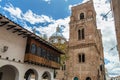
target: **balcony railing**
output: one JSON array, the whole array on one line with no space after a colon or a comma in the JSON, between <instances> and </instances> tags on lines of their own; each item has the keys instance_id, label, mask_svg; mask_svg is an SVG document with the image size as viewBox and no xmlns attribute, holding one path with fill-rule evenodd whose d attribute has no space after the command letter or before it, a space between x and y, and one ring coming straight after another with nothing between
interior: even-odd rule
<instances>
[{"instance_id":1,"label":"balcony railing","mask_svg":"<svg viewBox=\"0 0 120 80\"><path fill-rule=\"evenodd\" d=\"M30 53L28 54L29 53L25 54L25 58L24 61L30 63L31 63L35 64L33 63L37 64L44 65L44 66L53 68L58 69L60 68L60 64L54 61L49 60L39 56L35 55L34 55Z\"/></svg>"}]
</instances>

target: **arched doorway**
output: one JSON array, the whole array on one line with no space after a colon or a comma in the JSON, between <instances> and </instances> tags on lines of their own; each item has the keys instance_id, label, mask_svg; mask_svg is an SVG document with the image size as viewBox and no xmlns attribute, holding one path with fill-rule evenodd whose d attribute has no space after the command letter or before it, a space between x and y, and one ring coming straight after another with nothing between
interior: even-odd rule
<instances>
[{"instance_id":1,"label":"arched doorway","mask_svg":"<svg viewBox=\"0 0 120 80\"><path fill-rule=\"evenodd\" d=\"M91 78L89 77L87 77L86 80L91 80Z\"/></svg>"},{"instance_id":2,"label":"arched doorway","mask_svg":"<svg viewBox=\"0 0 120 80\"><path fill-rule=\"evenodd\" d=\"M38 80L38 75L36 71L32 69L28 69L30 70L27 70L24 76L24 80Z\"/></svg>"},{"instance_id":3,"label":"arched doorway","mask_svg":"<svg viewBox=\"0 0 120 80\"><path fill-rule=\"evenodd\" d=\"M80 80L76 77L74 77L74 80Z\"/></svg>"},{"instance_id":4,"label":"arched doorway","mask_svg":"<svg viewBox=\"0 0 120 80\"><path fill-rule=\"evenodd\" d=\"M18 80L19 74L19 73L16 67L15 67L11 65L6 65L1 67L0 68L0 80Z\"/></svg>"},{"instance_id":5,"label":"arched doorway","mask_svg":"<svg viewBox=\"0 0 120 80\"><path fill-rule=\"evenodd\" d=\"M51 80L51 76L49 72L44 72L42 76L42 80Z\"/></svg>"}]
</instances>

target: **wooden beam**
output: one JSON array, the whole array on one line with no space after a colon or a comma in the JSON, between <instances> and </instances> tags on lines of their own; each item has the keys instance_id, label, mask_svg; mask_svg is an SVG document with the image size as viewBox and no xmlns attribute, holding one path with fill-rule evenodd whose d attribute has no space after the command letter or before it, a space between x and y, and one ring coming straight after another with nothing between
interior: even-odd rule
<instances>
[{"instance_id":1,"label":"wooden beam","mask_svg":"<svg viewBox=\"0 0 120 80\"><path fill-rule=\"evenodd\" d=\"M19 31L23 29L14 28L14 30L18 30Z\"/></svg>"},{"instance_id":2,"label":"wooden beam","mask_svg":"<svg viewBox=\"0 0 120 80\"><path fill-rule=\"evenodd\" d=\"M8 25L9 28L6 29L9 30L17 26L13 25Z\"/></svg>"},{"instance_id":3,"label":"wooden beam","mask_svg":"<svg viewBox=\"0 0 120 80\"><path fill-rule=\"evenodd\" d=\"M19 29L15 28L13 32L14 33L18 32L23 29Z\"/></svg>"},{"instance_id":4,"label":"wooden beam","mask_svg":"<svg viewBox=\"0 0 120 80\"><path fill-rule=\"evenodd\" d=\"M25 38L31 35L32 34L26 34L26 35L22 37Z\"/></svg>"},{"instance_id":5,"label":"wooden beam","mask_svg":"<svg viewBox=\"0 0 120 80\"><path fill-rule=\"evenodd\" d=\"M0 21L0 27L1 27L7 24L8 23L10 22L8 21Z\"/></svg>"},{"instance_id":6,"label":"wooden beam","mask_svg":"<svg viewBox=\"0 0 120 80\"><path fill-rule=\"evenodd\" d=\"M26 35L24 34L28 32L26 32L21 31L23 32L17 35Z\"/></svg>"},{"instance_id":7,"label":"wooden beam","mask_svg":"<svg viewBox=\"0 0 120 80\"><path fill-rule=\"evenodd\" d=\"M39 41L41 39L39 37L35 37L35 39Z\"/></svg>"},{"instance_id":8,"label":"wooden beam","mask_svg":"<svg viewBox=\"0 0 120 80\"><path fill-rule=\"evenodd\" d=\"M12 32L14 33L19 32L16 30L14 31Z\"/></svg>"}]
</instances>

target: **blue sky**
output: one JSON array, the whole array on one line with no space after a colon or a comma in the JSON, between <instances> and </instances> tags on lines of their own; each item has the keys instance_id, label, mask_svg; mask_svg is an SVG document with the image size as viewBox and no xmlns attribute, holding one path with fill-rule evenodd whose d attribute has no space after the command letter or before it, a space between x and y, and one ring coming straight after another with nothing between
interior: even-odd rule
<instances>
[{"instance_id":1,"label":"blue sky","mask_svg":"<svg viewBox=\"0 0 120 80\"><path fill-rule=\"evenodd\" d=\"M15 0L17 1L11 0L2 0L1 6L3 7L11 4L16 7L20 8L22 11L24 13L29 10L33 11L34 13L38 15L42 15L43 14L48 16L52 16L53 19L57 20L57 19L66 17L70 15L69 6L70 5L77 4L75 3L79 3L83 0L67 0L69 1L65 0L35 0L37 1L32 0L28 1L29 0Z\"/></svg>"},{"instance_id":2,"label":"blue sky","mask_svg":"<svg viewBox=\"0 0 120 80\"><path fill-rule=\"evenodd\" d=\"M0 13L4 15L13 21L19 24L25 28L31 31L32 31L33 28L36 28L37 34L38 35L42 36L43 34L47 34L48 37L52 35L55 31L57 26L60 25L64 25L65 27L62 32L66 39L69 39L69 24L71 11L71 7L75 5L84 3L85 2L89 0L0 0ZM104 18L100 15L103 15L110 11L110 5L109 1L111 0L92 0L94 1L94 5L97 15L96 19L97 21L97 28L100 29L101 29L104 49L105 62L106 64L105 66L108 70L109 75L111 76L115 76L120 75L120 64L118 56L117 48L111 49L113 50L110 49L117 45L115 34L114 21L113 17L112 12L109 13L107 17L107 20L101 18Z\"/></svg>"}]
</instances>

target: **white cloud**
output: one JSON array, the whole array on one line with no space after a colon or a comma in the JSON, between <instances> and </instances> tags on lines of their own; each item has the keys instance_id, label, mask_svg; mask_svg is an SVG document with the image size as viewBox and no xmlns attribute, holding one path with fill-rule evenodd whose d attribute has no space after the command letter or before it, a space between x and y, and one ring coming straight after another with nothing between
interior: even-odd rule
<instances>
[{"instance_id":1,"label":"white cloud","mask_svg":"<svg viewBox=\"0 0 120 80\"><path fill-rule=\"evenodd\" d=\"M91 0L83 0L82 3L85 3L86 2Z\"/></svg>"},{"instance_id":2,"label":"white cloud","mask_svg":"<svg viewBox=\"0 0 120 80\"><path fill-rule=\"evenodd\" d=\"M69 10L71 10L71 7L79 5L89 1L91 0L83 0L82 3L78 3L73 5L69 5Z\"/></svg>"},{"instance_id":3,"label":"white cloud","mask_svg":"<svg viewBox=\"0 0 120 80\"><path fill-rule=\"evenodd\" d=\"M71 12L71 8L73 7L73 5L69 5L69 9Z\"/></svg>"},{"instance_id":4,"label":"white cloud","mask_svg":"<svg viewBox=\"0 0 120 80\"><path fill-rule=\"evenodd\" d=\"M48 3L49 5L51 1L51 0L42 0Z\"/></svg>"},{"instance_id":5,"label":"white cloud","mask_svg":"<svg viewBox=\"0 0 120 80\"><path fill-rule=\"evenodd\" d=\"M46 2L52 1L50 0L42 0Z\"/></svg>"},{"instance_id":6,"label":"white cloud","mask_svg":"<svg viewBox=\"0 0 120 80\"><path fill-rule=\"evenodd\" d=\"M45 15L38 15L34 13L30 10L28 10L24 15L23 13L24 20L25 20L31 23L32 24L41 23L48 22L52 22L53 21L52 18Z\"/></svg>"},{"instance_id":7,"label":"white cloud","mask_svg":"<svg viewBox=\"0 0 120 80\"><path fill-rule=\"evenodd\" d=\"M40 27L35 29L39 31L43 34L47 34L48 37L50 37L53 33L54 32L56 31L56 27L59 25L64 25L65 27L64 31L63 32L63 33L66 39L67 38L68 40L69 36L69 31L68 33L69 29L69 24L68 26L69 21L69 17L62 19L55 20L51 18L53 17L51 17L44 15L38 15L34 13L30 10L29 10L24 13L23 13L21 9L17 7L15 7L11 4L8 4L5 8L4 6L4 10L8 11L9 13L10 11L10 14L15 21L17 21L17 18L21 20L22 22L22 24L24 27L25 28L31 31L32 31L32 27L35 27L33 28L38 27ZM48 24L50 25L44 27L40 26L33 26L31 27L26 24L26 21L32 24L41 23L49 22L52 24Z\"/></svg>"},{"instance_id":8,"label":"white cloud","mask_svg":"<svg viewBox=\"0 0 120 80\"><path fill-rule=\"evenodd\" d=\"M11 4L7 4L9 5L5 5L7 6L3 8L4 10L9 12L11 16L14 20L17 20L17 18L28 22L32 24L41 23L48 22L52 22L55 20L51 19L53 18L45 15L38 15L34 13L30 10L29 10L24 13L23 13L21 9L17 7L15 7Z\"/></svg>"},{"instance_id":9,"label":"white cloud","mask_svg":"<svg viewBox=\"0 0 120 80\"><path fill-rule=\"evenodd\" d=\"M11 16L16 16L16 17L21 19L22 17L21 18L22 14L22 13L21 9L18 8L13 6L12 4L7 4L9 5L5 5L7 6L3 8L5 10L9 12L10 12Z\"/></svg>"},{"instance_id":10,"label":"white cloud","mask_svg":"<svg viewBox=\"0 0 120 80\"><path fill-rule=\"evenodd\" d=\"M51 24L49 24L49 25L45 27L40 27L36 29L43 33L47 34L48 38L49 37L56 31L56 27L59 25L64 25L65 27L64 31L63 29L63 34L66 39L67 37L67 41L69 37L69 25L68 24L70 19L69 18L69 17L62 19L59 19L55 21Z\"/></svg>"},{"instance_id":11,"label":"white cloud","mask_svg":"<svg viewBox=\"0 0 120 80\"><path fill-rule=\"evenodd\" d=\"M97 14L96 19L97 17L97 27L102 30L102 36L104 49L104 53L105 59L109 60L111 62L105 65L108 70L110 76L115 76L114 74L116 74L116 76L119 75L120 75L120 64L117 50L115 47L113 50L109 50L112 48L115 46L116 46L117 42L116 41L116 36L115 32L114 21L112 16L110 12L108 15L108 19L107 21L103 20L102 21L102 17L101 14L105 14L109 11L111 10L110 7L110 3L106 3L105 4L106 0L94 0L94 6Z\"/></svg>"}]
</instances>

